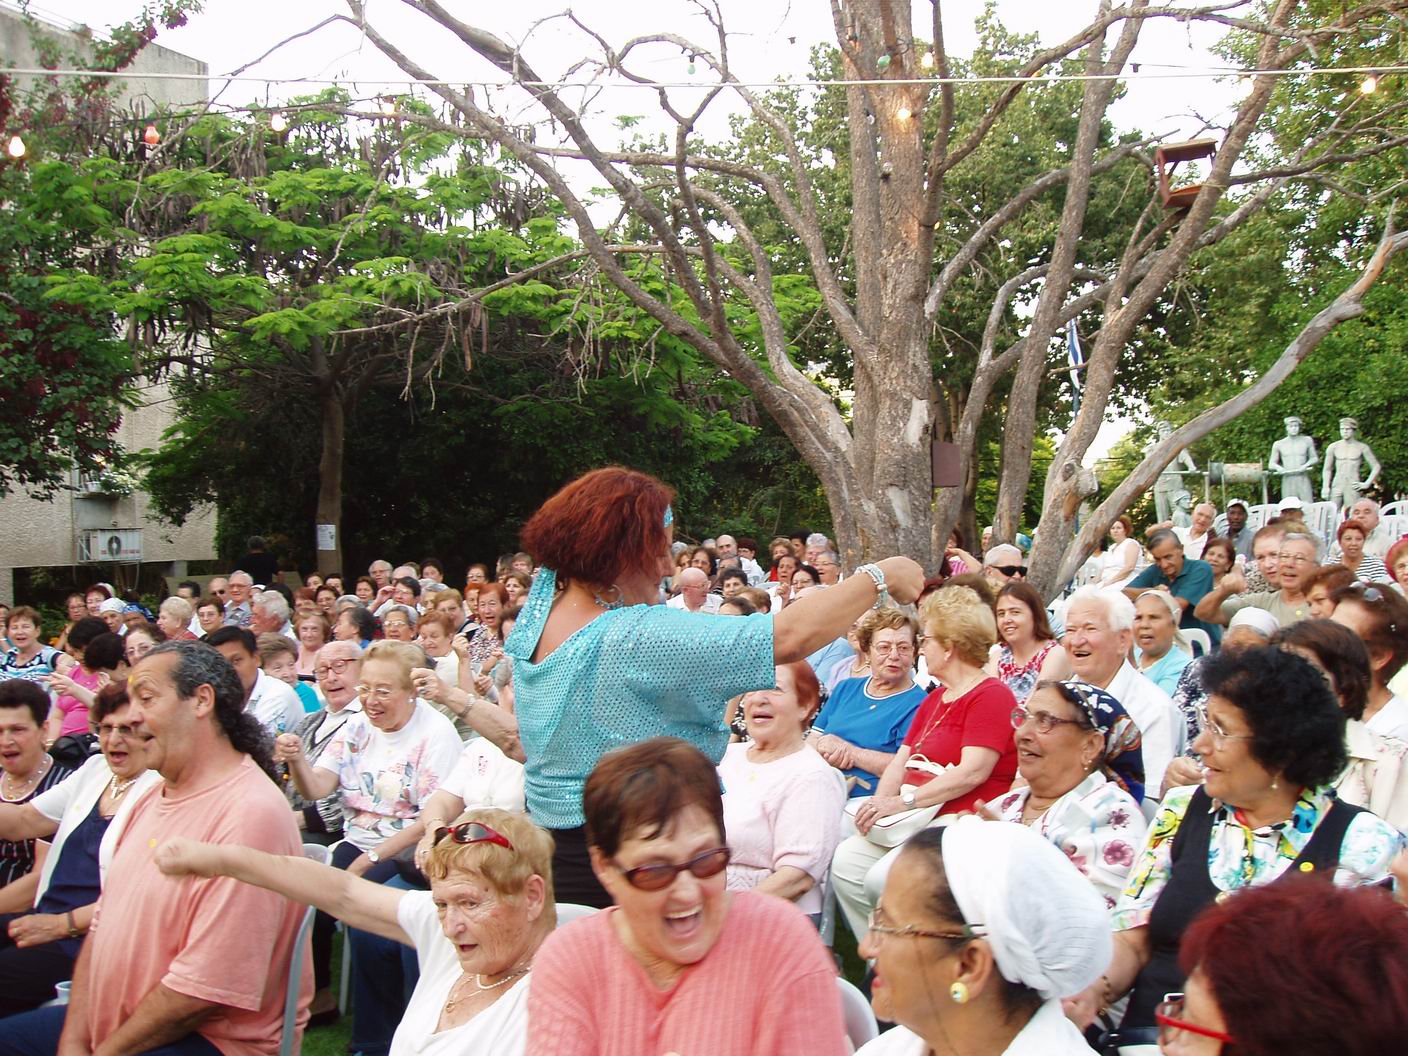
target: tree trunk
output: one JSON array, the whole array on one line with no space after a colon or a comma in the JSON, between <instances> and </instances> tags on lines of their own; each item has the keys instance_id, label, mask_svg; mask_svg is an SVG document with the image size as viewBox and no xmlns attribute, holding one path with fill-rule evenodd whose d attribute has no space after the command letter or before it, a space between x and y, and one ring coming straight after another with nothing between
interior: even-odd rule
<instances>
[{"instance_id":1,"label":"tree trunk","mask_svg":"<svg viewBox=\"0 0 1408 1056\"><path fill-rule=\"evenodd\" d=\"M345 409L334 387L330 384L323 387L320 397L322 444L320 456L315 541L317 570L324 574L343 571L342 506L344 450L345 442ZM332 534L330 550L324 547L329 526Z\"/></svg>"}]
</instances>

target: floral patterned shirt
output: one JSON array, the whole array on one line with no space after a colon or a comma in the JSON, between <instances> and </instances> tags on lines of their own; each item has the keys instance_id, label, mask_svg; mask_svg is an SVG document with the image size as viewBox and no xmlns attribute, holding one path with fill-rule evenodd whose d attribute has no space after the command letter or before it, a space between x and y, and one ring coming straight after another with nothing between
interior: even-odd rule
<instances>
[{"instance_id":1,"label":"floral patterned shirt","mask_svg":"<svg viewBox=\"0 0 1408 1056\"><path fill-rule=\"evenodd\" d=\"M363 851L375 849L381 842L412 823L427 800L455 768L462 746L451 722L424 701L417 701L414 715L398 730L389 733L375 727L364 714L353 714L331 739L313 766L338 775L346 839Z\"/></svg>"},{"instance_id":2,"label":"floral patterned shirt","mask_svg":"<svg viewBox=\"0 0 1408 1056\"><path fill-rule=\"evenodd\" d=\"M1211 882L1222 892L1269 883L1279 877L1302 852L1334 798L1333 792L1327 788L1304 791L1287 822L1255 829L1247 827L1238 810L1214 800L1210 809L1215 813L1209 845L1208 869ZM1147 925L1152 908L1172 874L1172 843L1198 786L1170 789L1148 831L1146 840L1112 918L1116 931ZM1404 845L1404 837L1388 823L1371 813L1361 812L1352 819L1342 843L1333 883L1342 886L1382 883L1388 876L1388 866Z\"/></svg>"},{"instance_id":3,"label":"floral patterned shirt","mask_svg":"<svg viewBox=\"0 0 1408 1056\"><path fill-rule=\"evenodd\" d=\"M1001 644L997 666L998 677L1011 691L1019 704L1025 704L1038 682L1042 665L1053 650L1059 647L1059 643L1053 640L1043 644L1026 664L1018 664L1009 645Z\"/></svg>"},{"instance_id":4,"label":"floral patterned shirt","mask_svg":"<svg viewBox=\"0 0 1408 1056\"><path fill-rule=\"evenodd\" d=\"M1131 796L1097 770L1050 806L1030 827L1062 851L1105 899L1108 907L1113 908L1125 886L1127 875L1145 835L1146 822L1139 806ZM1022 813L1031 789L1022 787L997 800L992 808L1002 821L1022 823Z\"/></svg>"}]
</instances>

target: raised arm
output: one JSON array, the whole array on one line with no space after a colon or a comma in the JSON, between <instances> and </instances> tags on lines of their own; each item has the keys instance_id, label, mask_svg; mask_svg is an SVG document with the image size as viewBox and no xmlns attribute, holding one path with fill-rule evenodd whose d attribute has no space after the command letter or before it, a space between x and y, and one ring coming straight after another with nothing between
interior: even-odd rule
<instances>
[{"instance_id":1,"label":"raised arm","mask_svg":"<svg viewBox=\"0 0 1408 1056\"><path fill-rule=\"evenodd\" d=\"M0 804L0 839L15 841L46 838L53 835L58 829L58 822L52 820L41 813L30 803L24 804Z\"/></svg>"},{"instance_id":2,"label":"raised arm","mask_svg":"<svg viewBox=\"0 0 1408 1056\"><path fill-rule=\"evenodd\" d=\"M419 694L425 698L447 706L474 730L499 748L510 758L519 762L526 762L526 757L519 739L517 719L511 710L495 704L478 694L469 692L462 688L449 686L436 672L428 668L415 668L412 673L412 678ZM461 664L461 672L465 670L466 665Z\"/></svg>"},{"instance_id":3,"label":"raised arm","mask_svg":"<svg viewBox=\"0 0 1408 1056\"><path fill-rule=\"evenodd\" d=\"M242 846L207 844L183 838L174 838L163 843L156 851L157 866L167 875L226 876L282 895L290 900L315 907L353 927L409 945L411 941L398 922L398 905L405 891L384 887L303 857L276 855Z\"/></svg>"},{"instance_id":4,"label":"raised arm","mask_svg":"<svg viewBox=\"0 0 1408 1056\"><path fill-rule=\"evenodd\" d=\"M339 779L337 774L327 770L315 767L307 760L301 738L295 733L284 733L277 737L275 743L275 761L285 763L301 796L307 800L315 802L332 794L339 786Z\"/></svg>"},{"instance_id":5,"label":"raised arm","mask_svg":"<svg viewBox=\"0 0 1408 1056\"><path fill-rule=\"evenodd\" d=\"M790 604L774 617L774 658L777 665L798 661L845 634L855 620L874 604L877 596L876 585L867 573L852 574L838 584L808 594ZM917 600L924 581L923 571L917 563L905 557L891 557L877 563L884 576L887 589L897 604L907 604Z\"/></svg>"}]
</instances>

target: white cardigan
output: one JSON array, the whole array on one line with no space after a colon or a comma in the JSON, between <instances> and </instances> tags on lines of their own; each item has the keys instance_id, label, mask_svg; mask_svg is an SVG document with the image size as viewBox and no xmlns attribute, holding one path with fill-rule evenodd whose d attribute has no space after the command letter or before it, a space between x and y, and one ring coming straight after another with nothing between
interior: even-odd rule
<instances>
[{"instance_id":1,"label":"white cardigan","mask_svg":"<svg viewBox=\"0 0 1408 1056\"><path fill-rule=\"evenodd\" d=\"M99 754L89 758L81 768L63 781L32 799L29 803L44 816L59 823L43 865L35 898L35 905L43 897L69 834L89 815L114 776L104 756ZM161 782L161 775L150 768L139 776L123 797L101 840L98 858L100 888L112 858L116 844L136 802L153 786Z\"/></svg>"}]
</instances>

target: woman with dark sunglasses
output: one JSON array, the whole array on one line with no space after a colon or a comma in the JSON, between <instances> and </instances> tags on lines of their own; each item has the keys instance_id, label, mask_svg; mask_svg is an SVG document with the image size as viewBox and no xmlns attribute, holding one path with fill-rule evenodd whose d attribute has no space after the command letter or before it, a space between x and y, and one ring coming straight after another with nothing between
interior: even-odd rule
<instances>
[{"instance_id":1,"label":"woman with dark sunglasses","mask_svg":"<svg viewBox=\"0 0 1408 1056\"><path fill-rule=\"evenodd\" d=\"M705 754L680 739L659 737L605 754L586 781L583 802L592 867L615 906L563 927L546 942L535 964L535 978L529 1000L529 1052L543 1056L634 1056L641 1053L707 1053L713 1056L794 1054L837 1056L847 1052L834 966L808 918L780 899L752 891L726 892L725 870L730 856L725 837L719 776Z\"/></svg>"},{"instance_id":2,"label":"woman with dark sunglasses","mask_svg":"<svg viewBox=\"0 0 1408 1056\"><path fill-rule=\"evenodd\" d=\"M522 815L492 809L468 812L452 827L442 828L424 869L432 887L428 893L383 886L304 858L273 855L234 845L210 845L179 838L166 842L156 851L160 869L171 876L229 877L279 893L296 902L316 906L351 926L415 948L420 968L419 979L390 1045L390 1056L458 1056L467 1052L521 1056L525 1047L528 985L537 949L557 923L551 873L552 840Z\"/></svg>"}]
</instances>

